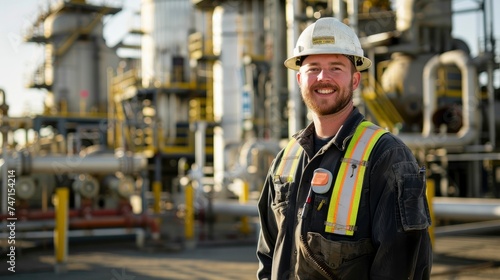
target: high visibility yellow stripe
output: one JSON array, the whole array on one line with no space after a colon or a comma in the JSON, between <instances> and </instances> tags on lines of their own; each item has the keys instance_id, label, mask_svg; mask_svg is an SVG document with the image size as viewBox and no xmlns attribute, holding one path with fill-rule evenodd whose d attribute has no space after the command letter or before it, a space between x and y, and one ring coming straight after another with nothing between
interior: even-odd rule
<instances>
[{"instance_id":1,"label":"high visibility yellow stripe","mask_svg":"<svg viewBox=\"0 0 500 280\"><path fill-rule=\"evenodd\" d=\"M357 216L357 212L358 208L356 204L359 204L361 193L362 186L364 175L364 173L366 166L365 164L359 164L356 170L355 178L354 183L354 191L352 192L349 205L350 207L347 214L346 225L355 225L356 218ZM369 147L367 144L363 152L362 162L366 162L367 158L364 158ZM373 134L370 138L369 145L372 141L374 136ZM356 145L357 148L361 139L361 136ZM368 129L364 129L363 134L365 134ZM349 229L346 231L351 232ZM355 212L353 216L353 212Z\"/></svg>"},{"instance_id":2,"label":"high visibility yellow stripe","mask_svg":"<svg viewBox=\"0 0 500 280\"><path fill-rule=\"evenodd\" d=\"M292 182L294 178L295 173L297 169L298 163L299 165L299 158L301 151L302 153L302 148L300 145L296 145L300 147L301 148L298 148L294 156L294 159L290 169L287 181L290 182Z\"/></svg>"},{"instance_id":3,"label":"high visibility yellow stripe","mask_svg":"<svg viewBox=\"0 0 500 280\"><path fill-rule=\"evenodd\" d=\"M296 140L295 138L292 138L285 149L283 154L282 159L278 168L278 170L276 174L283 174L283 171L286 165L287 160L286 160L290 151Z\"/></svg>"},{"instance_id":4,"label":"high visibility yellow stripe","mask_svg":"<svg viewBox=\"0 0 500 280\"><path fill-rule=\"evenodd\" d=\"M325 231L327 232L348 235L353 235L354 233L359 204L366 167L366 163L375 144L378 140L386 131L365 120L357 128L346 151L345 157L342 161L337 177L332 195L325 225ZM350 172L349 167L353 170Z\"/></svg>"},{"instance_id":5,"label":"high visibility yellow stripe","mask_svg":"<svg viewBox=\"0 0 500 280\"><path fill-rule=\"evenodd\" d=\"M357 128L348 146L337 175L329 206L325 228L325 232L347 235L353 235L355 230L358 211L366 167L367 161L375 144L382 135L387 132L370 122L364 121ZM282 182L284 180L289 182L293 181L299 162L300 155L303 150L301 146L296 143L296 139L292 138L285 149L282 158L275 175L279 177Z\"/></svg>"},{"instance_id":6,"label":"high visibility yellow stripe","mask_svg":"<svg viewBox=\"0 0 500 280\"><path fill-rule=\"evenodd\" d=\"M275 175L280 177L280 179L284 178L285 181L289 182L293 181L299 162L300 155L303 150L300 145L296 143L296 139L292 138L287 145L285 149L279 166Z\"/></svg>"},{"instance_id":7,"label":"high visibility yellow stripe","mask_svg":"<svg viewBox=\"0 0 500 280\"><path fill-rule=\"evenodd\" d=\"M339 199L344 187L348 172L349 162L342 162L339 170L333 192L327 217L327 221L328 223L325 228L326 232L335 232L335 226L337 223L337 215L339 212L340 202L339 204ZM347 149L345 154L345 158L351 158L354 152L354 148L358 143L361 135L365 132L364 128L361 130L358 128L364 124L362 122L358 127Z\"/></svg>"},{"instance_id":8,"label":"high visibility yellow stripe","mask_svg":"<svg viewBox=\"0 0 500 280\"><path fill-rule=\"evenodd\" d=\"M357 169L358 171L356 177L355 187L356 189L351 198L351 202L350 203L351 207L348 216L347 220L349 225L355 225L359 208L359 203L361 195L362 187L365 173L366 165L360 165ZM370 140L364 150L362 159L364 163L367 161L371 151L376 142L386 131L379 129L371 136ZM353 235L354 230L347 230L348 235Z\"/></svg>"}]
</instances>

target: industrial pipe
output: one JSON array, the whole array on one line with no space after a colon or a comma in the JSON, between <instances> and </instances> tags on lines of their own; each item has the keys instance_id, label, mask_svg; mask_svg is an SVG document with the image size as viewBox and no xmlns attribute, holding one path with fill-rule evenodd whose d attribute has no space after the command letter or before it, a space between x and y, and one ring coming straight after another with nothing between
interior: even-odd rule
<instances>
[{"instance_id":1,"label":"industrial pipe","mask_svg":"<svg viewBox=\"0 0 500 280\"><path fill-rule=\"evenodd\" d=\"M117 172L121 172L125 174L131 174L144 169L147 165L147 160L144 156L123 154L113 155L114 154L104 155L88 155L84 157L74 156L32 156L28 153L15 153L13 157L8 160L8 169L15 169L18 174L43 173L53 173L57 174L66 173L81 173L104 174L108 174Z\"/></svg>"},{"instance_id":2,"label":"industrial pipe","mask_svg":"<svg viewBox=\"0 0 500 280\"><path fill-rule=\"evenodd\" d=\"M259 151L267 152L272 155L278 154L281 149L277 141L248 141L243 144L241 151L239 161L240 165L246 168L252 165L253 157L253 153L255 150L261 152Z\"/></svg>"},{"instance_id":3,"label":"industrial pipe","mask_svg":"<svg viewBox=\"0 0 500 280\"><path fill-rule=\"evenodd\" d=\"M288 106L288 134L292 135L303 127L304 127L303 113L305 110L302 100L299 86L296 80L296 75L295 71L287 71L288 77L288 85L289 91L287 108ZM297 19L301 17L302 1L296 0L286 0L286 24L287 32L286 36L287 40L288 57L292 56L295 45L301 31L299 22ZM280 51L274 53L277 54L282 52ZM275 2L281 2L280 0Z\"/></svg>"},{"instance_id":4,"label":"industrial pipe","mask_svg":"<svg viewBox=\"0 0 500 280\"><path fill-rule=\"evenodd\" d=\"M214 214L231 214L235 216L247 216L258 217L258 212L257 205L256 201L249 201L243 204L237 201L231 200L213 200L212 210Z\"/></svg>"},{"instance_id":5,"label":"industrial pipe","mask_svg":"<svg viewBox=\"0 0 500 280\"><path fill-rule=\"evenodd\" d=\"M65 227L72 230L77 229L117 228L134 228L138 227L150 229L153 239L157 240L159 238L160 228L158 223L153 216L144 215L138 215L130 213L123 213L123 211L107 209L106 211L92 211L89 216L82 216L78 211L70 210L65 213L51 211L42 216L38 215L17 217L19 222L15 227L20 231L29 231L52 228L57 232L61 231L67 235L67 232L62 231ZM38 221L33 218L40 218ZM61 206L64 206L64 200ZM27 217L27 220L21 220ZM62 236L60 233L58 236ZM59 247L63 248L64 246Z\"/></svg>"},{"instance_id":6,"label":"industrial pipe","mask_svg":"<svg viewBox=\"0 0 500 280\"><path fill-rule=\"evenodd\" d=\"M434 213L435 216L440 219L447 219L459 221L483 221L500 219L500 199L470 198L448 197L434 197L433 201Z\"/></svg>"},{"instance_id":7,"label":"industrial pipe","mask_svg":"<svg viewBox=\"0 0 500 280\"><path fill-rule=\"evenodd\" d=\"M68 224L69 194L69 190L67 187L57 188L56 194L55 207L55 219L54 240L55 254L57 265L61 265L64 266L67 260L68 248L68 239L67 235L68 231Z\"/></svg>"},{"instance_id":8,"label":"industrial pipe","mask_svg":"<svg viewBox=\"0 0 500 280\"><path fill-rule=\"evenodd\" d=\"M243 190L239 200L240 203L243 204L247 203L249 200L249 185L247 181L244 181L243 184ZM242 216L241 219L241 225L240 230L243 234L247 234L246 235L250 233L249 221L249 217L247 216Z\"/></svg>"},{"instance_id":9,"label":"industrial pipe","mask_svg":"<svg viewBox=\"0 0 500 280\"><path fill-rule=\"evenodd\" d=\"M479 125L479 118L477 114L477 101L475 96L476 88L476 69L468 55L463 50L453 50L433 57L429 60L424 68L423 75L423 127L421 137L408 133L402 133L397 136L411 148L432 148L446 146L463 146L471 143L477 138ZM433 133L433 129L432 116L436 109L437 104L436 83L437 70L440 65L456 65L460 70L462 74L462 91L463 123L462 128L455 134L450 134L440 135Z\"/></svg>"},{"instance_id":10,"label":"industrial pipe","mask_svg":"<svg viewBox=\"0 0 500 280\"><path fill-rule=\"evenodd\" d=\"M434 197L432 200L433 216L438 219L447 219L459 221L485 221L489 220L500 219L500 199L470 198L446 197ZM248 216L257 217L258 213L256 201L250 201L244 204L234 200L213 200L213 212L216 214L232 214L236 216Z\"/></svg>"},{"instance_id":11,"label":"industrial pipe","mask_svg":"<svg viewBox=\"0 0 500 280\"><path fill-rule=\"evenodd\" d=\"M149 227L152 235L153 239L157 240L159 238L159 234L160 230L158 224L152 216L144 215L136 215L131 214L123 216L113 216L94 218L90 219L86 218L77 218L69 220L69 225L70 229L84 229L107 228L113 228L122 227L126 228L141 227Z\"/></svg>"},{"instance_id":12,"label":"industrial pipe","mask_svg":"<svg viewBox=\"0 0 500 280\"><path fill-rule=\"evenodd\" d=\"M195 228L194 221L195 214L194 207L194 193L193 186L189 182L185 187L185 236L186 240L190 241L193 240L194 236L194 226Z\"/></svg>"},{"instance_id":13,"label":"industrial pipe","mask_svg":"<svg viewBox=\"0 0 500 280\"><path fill-rule=\"evenodd\" d=\"M433 201L434 201L435 193L435 181L432 179L428 179L426 182L426 195L431 221L434 221L435 217ZM431 241L432 246L434 246L435 242L435 224L431 222L431 224L428 230Z\"/></svg>"},{"instance_id":14,"label":"industrial pipe","mask_svg":"<svg viewBox=\"0 0 500 280\"><path fill-rule=\"evenodd\" d=\"M80 209L72 209L68 210L68 218L85 217L93 217L116 216L120 216L124 215L128 212L120 209L97 209L84 208ZM17 218L22 221L45 220L54 219L55 215L56 215L55 211L41 211L34 209L27 209L18 209L16 213ZM5 219L11 216L7 215L0 215L0 220L7 220Z\"/></svg>"},{"instance_id":15,"label":"industrial pipe","mask_svg":"<svg viewBox=\"0 0 500 280\"><path fill-rule=\"evenodd\" d=\"M434 197L432 202L433 212L433 217L441 219L450 219L458 221L483 221L496 219L500 219L500 199L494 199L457 198L445 197ZM250 201L244 204L231 200L213 200L213 210L214 214L232 214L236 216L247 216L258 217L258 212L256 202Z\"/></svg>"},{"instance_id":16,"label":"industrial pipe","mask_svg":"<svg viewBox=\"0 0 500 280\"><path fill-rule=\"evenodd\" d=\"M497 232L500 228L500 220L494 220L490 221L484 221L468 223L442 226L438 227L435 234L437 236L451 235L458 234L479 234L487 232Z\"/></svg>"},{"instance_id":17,"label":"industrial pipe","mask_svg":"<svg viewBox=\"0 0 500 280\"><path fill-rule=\"evenodd\" d=\"M482 221L496 219L500 219L500 199L469 198L447 197L432 197L432 204L434 215L438 219L468 220ZM258 217L256 201L248 200L245 204L235 200L223 200L217 199L213 201L213 212L217 214L232 214L236 216L247 216ZM97 210L92 210L85 214L80 210L69 210L68 216L70 220L87 215L93 217L118 216L126 214L118 209L101 209ZM38 211L30 211L26 213L19 211L19 218L28 221L53 219L55 216L55 211L48 211L44 212ZM194 194L190 193L186 199L188 204L194 198ZM0 215L0 220L5 220L8 215Z\"/></svg>"}]
</instances>

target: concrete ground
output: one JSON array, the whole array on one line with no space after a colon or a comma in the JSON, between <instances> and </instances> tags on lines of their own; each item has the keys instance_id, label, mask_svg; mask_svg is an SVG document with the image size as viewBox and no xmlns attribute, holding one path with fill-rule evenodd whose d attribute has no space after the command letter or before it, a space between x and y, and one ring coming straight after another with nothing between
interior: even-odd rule
<instances>
[{"instance_id":1,"label":"concrete ground","mask_svg":"<svg viewBox=\"0 0 500 280\"><path fill-rule=\"evenodd\" d=\"M49 246L21 251L16 257L16 273L7 271L6 254L2 253L0 257L0 278L11 280L52 279L85 280L90 279L119 280L200 279L198 280L211 279L255 279L255 273L258 265L255 255L255 240L245 241L206 242L197 244L193 249L156 246L150 243L143 249L137 248L133 239L101 240L70 243L67 262L65 266L56 266L53 247ZM476 280L499 279L500 271L500 232L493 232L489 234L455 235L436 236L434 252L434 260L431 280L437 280Z\"/></svg>"},{"instance_id":2,"label":"concrete ground","mask_svg":"<svg viewBox=\"0 0 500 280\"><path fill-rule=\"evenodd\" d=\"M76 244L70 245L66 266L56 266L53 249L45 250L33 250L27 251L17 256L15 273L8 271L8 265L5 261L5 254L2 255L2 262L0 266L0 279L28 280L37 279L69 279L73 280L102 279L109 280L172 279L254 279L257 266L257 261L255 255L255 245L246 243L241 244L205 245L190 249L176 250L148 248L144 249L138 249L133 241L128 242L122 241L102 241L92 244Z\"/></svg>"}]
</instances>

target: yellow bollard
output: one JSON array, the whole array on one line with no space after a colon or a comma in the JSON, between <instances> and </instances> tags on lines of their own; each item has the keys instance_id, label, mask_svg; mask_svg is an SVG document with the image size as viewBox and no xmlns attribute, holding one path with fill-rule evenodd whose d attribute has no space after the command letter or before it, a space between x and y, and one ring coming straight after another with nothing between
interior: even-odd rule
<instances>
[{"instance_id":1,"label":"yellow bollard","mask_svg":"<svg viewBox=\"0 0 500 280\"><path fill-rule=\"evenodd\" d=\"M161 193L162 185L160 181L154 181L152 185L154 201L153 209L155 214L159 214L160 212Z\"/></svg>"},{"instance_id":2,"label":"yellow bollard","mask_svg":"<svg viewBox=\"0 0 500 280\"><path fill-rule=\"evenodd\" d=\"M185 236L186 240L192 240L194 237L194 192L193 187L191 183L190 183L185 186Z\"/></svg>"},{"instance_id":3,"label":"yellow bollard","mask_svg":"<svg viewBox=\"0 0 500 280\"><path fill-rule=\"evenodd\" d=\"M433 206L433 199L435 195L435 184L434 180L429 180L428 178L426 185L427 188L426 193L429 209L430 214L432 223L430 227L429 228L429 233L431 240L432 247L434 248L435 238L434 230L435 226Z\"/></svg>"},{"instance_id":4,"label":"yellow bollard","mask_svg":"<svg viewBox=\"0 0 500 280\"><path fill-rule=\"evenodd\" d=\"M65 187L61 188L57 188L56 192L55 203L55 220L56 224L54 234L54 242L56 262L56 266L60 265L64 266L67 260L68 246L68 209L69 189Z\"/></svg>"},{"instance_id":5,"label":"yellow bollard","mask_svg":"<svg viewBox=\"0 0 500 280\"><path fill-rule=\"evenodd\" d=\"M239 199L240 204L244 204L248 202L249 198L249 186L248 182L244 181L243 182L243 188L242 193ZM247 235L250 233L249 218L248 216L244 216L242 217L241 218L241 227L240 229L243 234Z\"/></svg>"}]
</instances>

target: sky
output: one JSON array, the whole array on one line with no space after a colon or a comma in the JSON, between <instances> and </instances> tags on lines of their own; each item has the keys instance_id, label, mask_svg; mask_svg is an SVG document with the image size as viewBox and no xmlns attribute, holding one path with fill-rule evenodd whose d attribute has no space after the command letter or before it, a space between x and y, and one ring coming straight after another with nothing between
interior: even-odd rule
<instances>
[{"instance_id":1,"label":"sky","mask_svg":"<svg viewBox=\"0 0 500 280\"><path fill-rule=\"evenodd\" d=\"M33 43L24 43L22 39L23 30L29 27L39 13L41 7L47 5L48 0L22 0L18 1L6 0L0 0L0 88L6 92L6 96L9 107L9 116L22 116L42 113L45 93L41 90L35 89L27 89L25 85L34 71L35 67L39 66L43 61L43 49ZM453 20L453 36L467 42L473 54L477 54L478 48L478 38L483 38L483 32L481 27L482 17L479 12L458 13ZM139 6L141 0L113 0L111 4L122 3L123 11L115 16L107 19L104 30L107 41L111 44L119 37L126 33L130 26L124 23L130 21L133 13ZM453 10L463 10L477 7L477 0L452 0ZM494 37L500 41L500 18L496 16L493 23ZM487 0L487 4L493 3L493 15L500 15L500 1L492 0Z\"/></svg>"}]
</instances>

